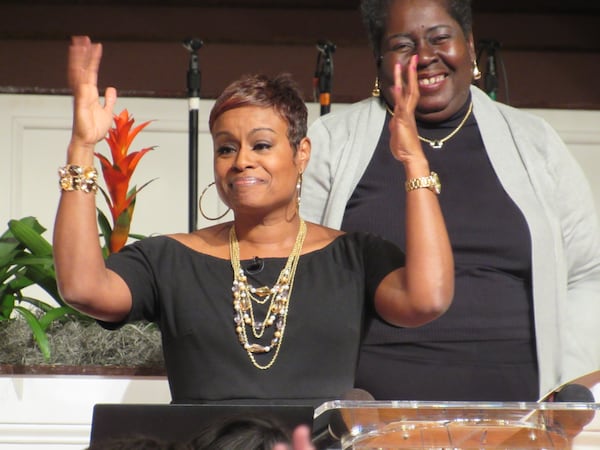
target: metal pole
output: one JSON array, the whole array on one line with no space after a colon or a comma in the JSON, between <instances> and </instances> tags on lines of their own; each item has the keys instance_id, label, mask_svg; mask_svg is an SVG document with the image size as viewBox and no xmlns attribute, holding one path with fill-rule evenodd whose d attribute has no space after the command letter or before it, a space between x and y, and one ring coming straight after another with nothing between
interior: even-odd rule
<instances>
[{"instance_id":1,"label":"metal pole","mask_svg":"<svg viewBox=\"0 0 600 450\"><path fill-rule=\"evenodd\" d=\"M183 45L190 53L190 60L187 75L188 100L189 112L189 138L188 167L189 171L188 196L189 201L188 228L189 232L195 231L197 227L197 220L198 212L197 208L198 198L198 114L200 99L200 87L201 77L199 67L197 51L202 47L203 43L200 39L194 38L184 40Z\"/></svg>"}]
</instances>

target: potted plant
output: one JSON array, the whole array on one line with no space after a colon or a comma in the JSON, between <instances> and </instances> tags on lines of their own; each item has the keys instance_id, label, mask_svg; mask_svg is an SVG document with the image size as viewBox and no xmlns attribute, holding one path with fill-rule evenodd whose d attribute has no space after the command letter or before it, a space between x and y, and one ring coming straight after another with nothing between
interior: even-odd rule
<instances>
[{"instance_id":1,"label":"potted plant","mask_svg":"<svg viewBox=\"0 0 600 450\"><path fill-rule=\"evenodd\" d=\"M11 221L6 231L0 236L0 355L0 372L21 373L51 372L56 373L93 373L164 374L159 330L152 324L141 322L127 325L116 331L106 331L93 320L65 304L58 292L52 254L52 246L43 236L45 229L33 216ZM152 147L129 153L129 148L136 135L151 122L146 122L134 127L134 120L125 109L114 118L115 127L111 128L106 139L111 151L112 160L98 153L106 188L100 189L107 203L113 225L98 207L98 223L105 256L122 248L129 238L140 239L144 236L131 234L130 229L137 195L148 182L140 188L129 188L130 179L139 161ZM34 286L41 288L49 299L39 299L25 293Z\"/></svg>"}]
</instances>

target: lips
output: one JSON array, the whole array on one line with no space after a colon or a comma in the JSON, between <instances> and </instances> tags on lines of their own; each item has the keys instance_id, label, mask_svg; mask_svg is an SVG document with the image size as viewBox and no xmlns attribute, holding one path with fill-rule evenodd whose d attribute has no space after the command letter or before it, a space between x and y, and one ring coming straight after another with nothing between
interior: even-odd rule
<instances>
[{"instance_id":1,"label":"lips","mask_svg":"<svg viewBox=\"0 0 600 450\"><path fill-rule=\"evenodd\" d=\"M262 179L255 177L247 176L243 176L245 177L238 177L234 179L230 182L230 185L234 187L239 187L252 186L257 184L261 184L264 182Z\"/></svg>"}]
</instances>

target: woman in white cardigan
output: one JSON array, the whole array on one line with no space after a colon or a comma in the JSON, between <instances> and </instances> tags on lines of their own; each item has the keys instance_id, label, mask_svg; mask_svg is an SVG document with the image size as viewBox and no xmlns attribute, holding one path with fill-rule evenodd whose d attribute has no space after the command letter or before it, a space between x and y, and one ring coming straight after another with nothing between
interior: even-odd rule
<instances>
[{"instance_id":1,"label":"woman in white cardigan","mask_svg":"<svg viewBox=\"0 0 600 450\"><path fill-rule=\"evenodd\" d=\"M454 304L444 316L422 328L412 330L390 326L374 313L366 328L356 386L370 391L377 399L533 401L558 384L600 368L600 234L590 190L582 172L554 130L541 119L491 100L485 93L470 84L477 73L469 1L423 0L362 0L362 9L373 47L378 70L377 95L317 120L308 131L313 145L312 159L304 178L302 212L307 219L349 231L360 229L375 232L403 247L404 234L394 231L403 220L404 178L385 150L389 136L387 125L394 106L390 89L390 69L392 62L417 53L421 97L415 114L422 144L432 169L443 180L440 201L453 247L456 271Z\"/></svg>"}]
</instances>

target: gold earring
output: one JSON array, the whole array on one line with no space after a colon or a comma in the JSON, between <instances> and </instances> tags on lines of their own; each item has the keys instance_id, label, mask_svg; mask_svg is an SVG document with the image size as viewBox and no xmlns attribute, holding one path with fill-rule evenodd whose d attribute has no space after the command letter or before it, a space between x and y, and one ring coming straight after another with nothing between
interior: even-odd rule
<instances>
[{"instance_id":1,"label":"gold earring","mask_svg":"<svg viewBox=\"0 0 600 450\"><path fill-rule=\"evenodd\" d=\"M375 97L380 97L380 85L378 76L376 76L373 89L372 92L372 96Z\"/></svg>"},{"instance_id":2,"label":"gold earring","mask_svg":"<svg viewBox=\"0 0 600 450\"><path fill-rule=\"evenodd\" d=\"M302 181L302 172L300 172L298 176L296 187L297 193L297 209L299 212L301 201Z\"/></svg>"},{"instance_id":3,"label":"gold earring","mask_svg":"<svg viewBox=\"0 0 600 450\"><path fill-rule=\"evenodd\" d=\"M208 220L213 221L218 220L224 217L230 210L230 208L229 208L221 215L217 217L210 217L205 214L202 207L202 203L203 197L209 188L216 184L215 183L214 181L208 184L208 185L202 192L199 199L198 206L200 212L203 217Z\"/></svg>"},{"instance_id":4,"label":"gold earring","mask_svg":"<svg viewBox=\"0 0 600 450\"><path fill-rule=\"evenodd\" d=\"M477 62L476 60L473 60L473 66L472 70L473 78L474 80L478 80L480 79L482 75L478 67Z\"/></svg>"}]
</instances>

